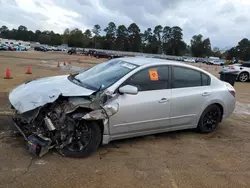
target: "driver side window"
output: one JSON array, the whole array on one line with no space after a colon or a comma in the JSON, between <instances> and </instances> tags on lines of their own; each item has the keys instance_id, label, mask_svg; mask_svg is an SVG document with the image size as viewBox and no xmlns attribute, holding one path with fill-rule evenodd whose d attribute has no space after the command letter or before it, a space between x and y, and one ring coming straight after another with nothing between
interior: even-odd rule
<instances>
[{"instance_id":1,"label":"driver side window","mask_svg":"<svg viewBox=\"0 0 250 188\"><path fill-rule=\"evenodd\" d=\"M158 66L154 67L150 67L142 70L136 73L129 78L123 85L129 85L136 86L138 89L138 91L143 91L158 90L167 89L168 87L169 80L168 79L169 67L167 66Z\"/></svg>"}]
</instances>

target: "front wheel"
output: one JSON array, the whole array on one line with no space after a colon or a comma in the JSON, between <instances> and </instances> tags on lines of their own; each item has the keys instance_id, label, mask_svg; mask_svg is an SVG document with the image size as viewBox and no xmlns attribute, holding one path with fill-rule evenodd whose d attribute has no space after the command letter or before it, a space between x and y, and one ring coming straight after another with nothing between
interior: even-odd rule
<instances>
[{"instance_id":1,"label":"front wheel","mask_svg":"<svg viewBox=\"0 0 250 188\"><path fill-rule=\"evenodd\" d=\"M204 133L208 133L213 131L217 128L219 121L220 123L222 113L220 109L217 105L214 104L207 107L202 114L199 121L197 128L199 132Z\"/></svg>"},{"instance_id":2,"label":"front wheel","mask_svg":"<svg viewBox=\"0 0 250 188\"><path fill-rule=\"evenodd\" d=\"M58 150L61 154L66 156L69 157L81 158L86 157L90 155L96 151L99 146L100 145L102 136L100 127L97 122L93 121L79 121L77 124L76 128L72 137L72 141L67 145L62 148L58 148Z\"/></svg>"},{"instance_id":3,"label":"front wheel","mask_svg":"<svg viewBox=\"0 0 250 188\"><path fill-rule=\"evenodd\" d=\"M248 81L249 77L249 74L245 72L242 72L241 74L240 72L239 79L240 82L244 82Z\"/></svg>"}]
</instances>

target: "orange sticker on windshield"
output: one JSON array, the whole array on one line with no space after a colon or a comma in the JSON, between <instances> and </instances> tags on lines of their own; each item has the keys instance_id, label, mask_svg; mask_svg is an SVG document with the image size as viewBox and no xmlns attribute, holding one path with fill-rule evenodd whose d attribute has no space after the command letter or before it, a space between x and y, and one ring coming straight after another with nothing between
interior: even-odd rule
<instances>
[{"instance_id":1,"label":"orange sticker on windshield","mask_svg":"<svg viewBox=\"0 0 250 188\"><path fill-rule=\"evenodd\" d=\"M149 70L150 80L155 81L157 81L159 79L158 76L158 72L155 70Z\"/></svg>"}]
</instances>

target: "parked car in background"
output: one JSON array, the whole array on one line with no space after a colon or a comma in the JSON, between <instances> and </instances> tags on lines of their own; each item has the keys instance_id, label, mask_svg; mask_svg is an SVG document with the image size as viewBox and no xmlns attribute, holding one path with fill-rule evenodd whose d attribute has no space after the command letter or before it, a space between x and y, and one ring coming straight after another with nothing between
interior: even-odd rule
<instances>
[{"instance_id":1,"label":"parked car in background","mask_svg":"<svg viewBox=\"0 0 250 188\"><path fill-rule=\"evenodd\" d=\"M210 60L209 63L211 65L218 65L222 66L225 65L226 61L224 60Z\"/></svg>"},{"instance_id":2,"label":"parked car in background","mask_svg":"<svg viewBox=\"0 0 250 188\"><path fill-rule=\"evenodd\" d=\"M206 63L208 63L208 59L204 58L202 61L202 63L208 64Z\"/></svg>"},{"instance_id":3,"label":"parked car in background","mask_svg":"<svg viewBox=\"0 0 250 188\"><path fill-rule=\"evenodd\" d=\"M46 50L47 51L53 51L53 50L52 46L46 45L42 45Z\"/></svg>"},{"instance_id":4,"label":"parked car in background","mask_svg":"<svg viewBox=\"0 0 250 188\"><path fill-rule=\"evenodd\" d=\"M27 51L26 47L19 45L13 45L13 48L17 51Z\"/></svg>"},{"instance_id":5,"label":"parked car in background","mask_svg":"<svg viewBox=\"0 0 250 188\"><path fill-rule=\"evenodd\" d=\"M45 52L48 51L47 48L46 48L43 46L37 46L33 49L36 51L41 51Z\"/></svg>"},{"instance_id":6,"label":"parked car in background","mask_svg":"<svg viewBox=\"0 0 250 188\"><path fill-rule=\"evenodd\" d=\"M11 51L15 51L16 50L13 46L9 45L6 46L8 46L8 50Z\"/></svg>"},{"instance_id":7,"label":"parked car in background","mask_svg":"<svg viewBox=\"0 0 250 188\"><path fill-rule=\"evenodd\" d=\"M56 51L56 47L52 46L51 45L51 50L54 51Z\"/></svg>"},{"instance_id":8,"label":"parked car in background","mask_svg":"<svg viewBox=\"0 0 250 188\"><path fill-rule=\"evenodd\" d=\"M54 51L62 51L60 48L56 47L54 47Z\"/></svg>"},{"instance_id":9,"label":"parked car in background","mask_svg":"<svg viewBox=\"0 0 250 188\"><path fill-rule=\"evenodd\" d=\"M110 54L112 60L114 58L119 58L124 57L124 56L117 54Z\"/></svg>"},{"instance_id":10,"label":"parked car in background","mask_svg":"<svg viewBox=\"0 0 250 188\"><path fill-rule=\"evenodd\" d=\"M196 62L194 58L184 58L183 61L186 62L190 62L195 63Z\"/></svg>"},{"instance_id":11,"label":"parked car in background","mask_svg":"<svg viewBox=\"0 0 250 188\"><path fill-rule=\"evenodd\" d=\"M69 49L67 53L71 55L74 54L76 54L76 48L72 48L70 49Z\"/></svg>"},{"instance_id":12,"label":"parked car in background","mask_svg":"<svg viewBox=\"0 0 250 188\"><path fill-rule=\"evenodd\" d=\"M222 60L218 57L209 57L207 60L206 64L211 65L216 64L214 63L219 63L217 62Z\"/></svg>"},{"instance_id":13,"label":"parked car in background","mask_svg":"<svg viewBox=\"0 0 250 188\"><path fill-rule=\"evenodd\" d=\"M93 55L97 52L94 50L89 50L87 53L88 56L95 56Z\"/></svg>"},{"instance_id":14,"label":"parked car in background","mask_svg":"<svg viewBox=\"0 0 250 188\"><path fill-rule=\"evenodd\" d=\"M9 50L9 47L5 44L0 44L0 51L5 51Z\"/></svg>"},{"instance_id":15,"label":"parked car in background","mask_svg":"<svg viewBox=\"0 0 250 188\"><path fill-rule=\"evenodd\" d=\"M237 80L239 80L241 82L245 82L249 81L250 77L250 63L244 63L240 64L236 64L224 66L223 65L222 72L228 72L233 71L233 72L237 71Z\"/></svg>"},{"instance_id":16,"label":"parked car in background","mask_svg":"<svg viewBox=\"0 0 250 188\"><path fill-rule=\"evenodd\" d=\"M69 49L67 53L71 55L74 54L85 54L85 53L84 49L80 48L72 48L70 49Z\"/></svg>"},{"instance_id":17,"label":"parked car in background","mask_svg":"<svg viewBox=\"0 0 250 188\"><path fill-rule=\"evenodd\" d=\"M112 58L111 55L105 52L96 51L93 55L94 57L99 58L106 58L111 59Z\"/></svg>"},{"instance_id":18,"label":"parked car in background","mask_svg":"<svg viewBox=\"0 0 250 188\"><path fill-rule=\"evenodd\" d=\"M55 51L60 51L67 52L69 50L65 48L60 46L56 46L58 47L55 47Z\"/></svg>"},{"instance_id":19,"label":"parked car in background","mask_svg":"<svg viewBox=\"0 0 250 188\"><path fill-rule=\"evenodd\" d=\"M111 59L118 58L123 57L117 54L113 54L105 52L103 52L95 51L92 56L96 57L97 58L104 58Z\"/></svg>"},{"instance_id":20,"label":"parked car in background","mask_svg":"<svg viewBox=\"0 0 250 188\"><path fill-rule=\"evenodd\" d=\"M214 131L220 122L234 112L235 104L235 90L230 84L222 81L206 71L187 64L153 58L118 58L101 63L78 74L57 76L39 79L24 83L11 91L9 95L9 100L15 112L13 119L17 128L27 141L31 151L35 154L41 156L54 147L63 155L73 157L85 157L96 151L100 144L106 144L114 140L184 129L196 129L203 133L208 133Z\"/></svg>"},{"instance_id":21,"label":"parked car in background","mask_svg":"<svg viewBox=\"0 0 250 188\"><path fill-rule=\"evenodd\" d=\"M195 62L200 63L198 62L203 62L203 59L201 58L195 58Z\"/></svg>"}]
</instances>

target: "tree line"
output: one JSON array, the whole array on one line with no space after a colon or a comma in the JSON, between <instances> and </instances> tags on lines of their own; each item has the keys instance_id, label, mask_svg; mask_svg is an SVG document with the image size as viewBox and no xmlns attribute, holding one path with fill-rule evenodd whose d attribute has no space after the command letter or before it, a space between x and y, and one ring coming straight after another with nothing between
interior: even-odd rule
<instances>
[{"instance_id":1,"label":"tree line","mask_svg":"<svg viewBox=\"0 0 250 188\"><path fill-rule=\"evenodd\" d=\"M5 26L0 27L0 38L28 41L32 41L42 43L40 44L55 45L68 44L69 47L74 47L91 48L112 50L127 51L139 52L157 54L163 54L179 56L184 55L198 57L202 57L215 56L220 57L227 56L229 59L234 57L239 58L250 59L249 49L250 47L250 42L248 39L244 39L235 47L222 54L218 48L211 49L211 43L209 38L205 38L200 34L194 35L191 40L189 45L186 44L183 39L183 31L180 27L176 26L171 27L158 25L153 28L148 28L143 32L136 23L132 23L127 27L123 25L116 26L115 22L110 22L103 30L98 24L94 25L92 29L87 29L83 31L77 28L71 30L67 28L63 34L54 33L53 31L43 31L37 30L34 32L21 25L16 29L11 30Z\"/></svg>"}]
</instances>

